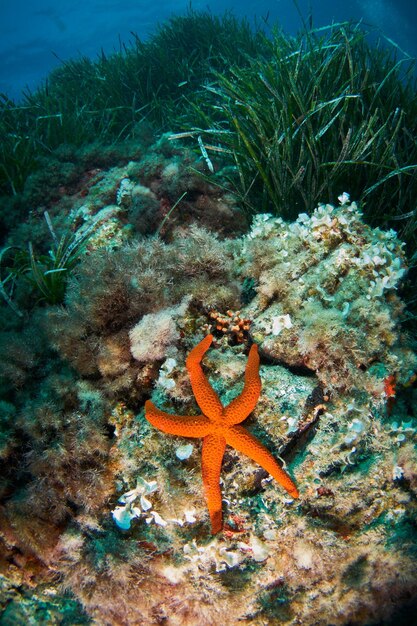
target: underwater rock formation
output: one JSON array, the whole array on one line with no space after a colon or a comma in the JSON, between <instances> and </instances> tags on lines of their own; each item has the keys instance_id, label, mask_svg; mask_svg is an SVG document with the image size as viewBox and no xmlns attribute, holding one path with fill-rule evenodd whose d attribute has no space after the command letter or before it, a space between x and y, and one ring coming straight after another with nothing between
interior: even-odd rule
<instances>
[{"instance_id":1,"label":"underwater rock formation","mask_svg":"<svg viewBox=\"0 0 417 626\"><path fill-rule=\"evenodd\" d=\"M403 248L394 231L383 231L366 226L355 203L350 203L344 193L342 206L320 205L310 217L303 213L290 225L281 219L261 214L256 217L242 248L240 260L243 275L255 281L257 296L243 313L253 319L251 334L267 358L293 367L307 368L315 372L323 386L331 390L355 391L364 390L373 397L384 396L383 379L391 375L400 383L407 383L417 364L401 332L400 319L404 307L396 291L407 269Z\"/></svg>"},{"instance_id":2,"label":"underwater rock formation","mask_svg":"<svg viewBox=\"0 0 417 626\"><path fill-rule=\"evenodd\" d=\"M415 376L417 361L412 340L402 329L401 281L406 271L405 253L395 233L369 228L356 205L343 194L338 207L323 205L292 223L267 215L256 215L248 233L235 201L188 174L184 163L166 138L144 157L90 178L87 196L72 195L50 209L53 217L66 209L67 223L87 224L105 214L68 281L64 304L37 308L17 322L9 312L2 327L4 380L1 420L0 603L8 620L29 619L27 604L31 596L32 616L41 610L59 625L59 608L71 614L72 623L201 625L274 624L336 625L386 623L417 594L416 569L417 428ZM199 414L185 366L187 354L209 332L215 339L203 362L204 371L225 406L241 391L249 346L256 342L261 358L262 395L244 425L283 465L299 487L300 499L291 499L259 466L229 447L222 465L224 531L212 538L202 490L200 441L167 436L152 428L144 418L144 402L149 399L162 410L183 415ZM168 216L175 200L192 187L188 200ZM169 192L170 207L160 204ZM231 206L230 222L222 217Z\"/></svg>"}]
</instances>

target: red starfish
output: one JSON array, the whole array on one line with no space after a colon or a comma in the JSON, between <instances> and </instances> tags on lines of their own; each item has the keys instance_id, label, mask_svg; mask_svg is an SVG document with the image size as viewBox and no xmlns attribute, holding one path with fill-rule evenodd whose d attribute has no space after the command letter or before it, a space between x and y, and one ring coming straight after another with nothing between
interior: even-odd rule
<instances>
[{"instance_id":1,"label":"red starfish","mask_svg":"<svg viewBox=\"0 0 417 626\"><path fill-rule=\"evenodd\" d=\"M255 407L261 391L261 382L259 374L259 356L256 344L251 347L245 372L245 383L242 393L224 407L208 381L201 367L201 360L211 344L213 336L208 334L189 354L186 364L195 398L203 414L196 416L181 416L169 414L160 410L149 400L145 405L145 417L155 427L168 434L197 438L203 438L202 457L202 471L205 496L211 520L212 535L222 530L222 500L219 482L222 461L227 443L259 464L270 474L296 499L299 495L298 490L289 476L279 465L264 445L242 427L237 425L246 419Z\"/></svg>"}]
</instances>

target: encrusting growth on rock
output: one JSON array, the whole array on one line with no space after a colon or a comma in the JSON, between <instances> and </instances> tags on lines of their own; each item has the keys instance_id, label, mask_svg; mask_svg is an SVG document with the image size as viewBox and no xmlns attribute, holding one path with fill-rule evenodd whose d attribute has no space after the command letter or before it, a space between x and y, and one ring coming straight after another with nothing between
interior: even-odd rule
<instances>
[{"instance_id":1,"label":"encrusting growth on rock","mask_svg":"<svg viewBox=\"0 0 417 626\"><path fill-rule=\"evenodd\" d=\"M259 374L259 359L258 350L255 344L251 346L245 372L245 383L242 393L224 407L206 377L201 367L201 360L213 341L213 335L207 335L190 353L186 361L186 366L189 373L192 389L202 414L195 416L181 416L169 414L160 410L149 400L145 405L145 417L155 427L168 434L197 438L203 437L202 458L202 471L205 496L211 520L212 534L218 533L222 528L222 501L219 481L222 462L226 445L230 445L259 464L288 491L293 498L297 498L299 494L295 484L270 453L257 439L238 424L245 420L256 406L261 390L261 382Z\"/></svg>"}]
</instances>

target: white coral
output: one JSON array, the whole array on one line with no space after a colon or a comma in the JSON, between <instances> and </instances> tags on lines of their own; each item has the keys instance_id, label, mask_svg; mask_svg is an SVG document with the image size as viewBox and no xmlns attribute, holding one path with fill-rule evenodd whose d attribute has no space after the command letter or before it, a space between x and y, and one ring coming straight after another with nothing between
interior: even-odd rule
<instances>
[{"instance_id":1,"label":"white coral","mask_svg":"<svg viewBox=\"0 0 417 626\"><path fill-rule=\"evenodd\" d=\"M131 352L134 358L140 362L152 362L161 360L167 357L167 353L169 348L176 345L180 337L179 331L177 327L177 320L184 316L189 304L190 298L186 296L178 307L170 307L157 312L145 315L129 332Z\"/></svg>"}]
</instances>

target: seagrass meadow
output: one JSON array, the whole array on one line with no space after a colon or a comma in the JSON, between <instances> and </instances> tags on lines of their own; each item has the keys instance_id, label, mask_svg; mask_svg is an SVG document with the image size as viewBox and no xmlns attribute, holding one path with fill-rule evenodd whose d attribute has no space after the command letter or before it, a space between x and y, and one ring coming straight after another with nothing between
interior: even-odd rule
<instances>
[{"instance_id":1,"label":"seagrass meadow","mask_svg":"<svg viewBox=\"0 0 417 626\"><path fill-rule=\"evenodd\" d=\"M227 13L221 16L190 10L185 16L173 17L144 42L137 37L113 55L74 59L57 68L43 85L17 102L0 96L0 217L2 236L0 255L0 624L212 626L216 625L411 626L417 611L417 350L416 345L417 103L414 62L395 45L358 24L341 23L318 29L306 28L294 37L266 24L255 28Z\"/></svg>"}]
</instances>

